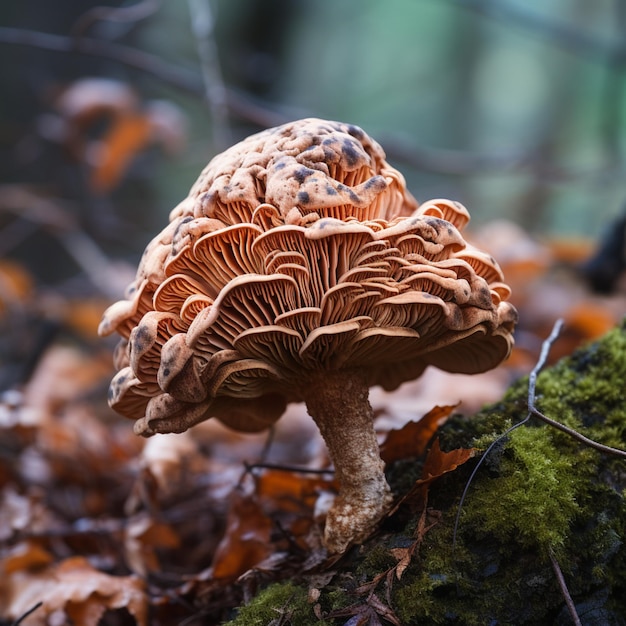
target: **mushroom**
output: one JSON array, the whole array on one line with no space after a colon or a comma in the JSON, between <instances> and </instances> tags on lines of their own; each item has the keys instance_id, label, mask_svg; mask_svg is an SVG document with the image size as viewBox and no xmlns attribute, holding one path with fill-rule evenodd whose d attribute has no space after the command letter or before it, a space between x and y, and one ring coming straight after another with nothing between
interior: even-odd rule
<instances>
[{"instance_id":1,"label":"mushroom","mask_svg":"<svg viewBox=\"0 0 626 626\"><path fill-rule=\"evenodd\" d=\"M171 212L169 225L148 246L125 298L106 310L99 331L104 335L117 331L122 337L114 358L118 371L110 386L110 404L116 411L136 420L135 432L144 436L183 431L212 416L238 431L257 432L274 424L290 402L303 401L325 440L341 488L326 518L324 541L328 551L338 553L363 540L375 529L392 502L367 397L373 384L391 390L419 376L429 364L450 372L477 373L493 368L510 354L517 313L507 299L510 293L495 259L465 243L461 233L470 215L460 203L440 199L419 205L406 189L403 175L387 163L382 148L357 126L315 119L305 119L255 134L212 159L184 201Z\"/></svg>"}]
</instances>

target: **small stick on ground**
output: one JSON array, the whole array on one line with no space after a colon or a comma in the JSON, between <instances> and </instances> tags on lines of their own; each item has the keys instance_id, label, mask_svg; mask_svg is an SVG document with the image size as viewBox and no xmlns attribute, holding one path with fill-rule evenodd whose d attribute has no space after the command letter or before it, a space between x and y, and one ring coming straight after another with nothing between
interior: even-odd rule
<instances>
[{"instance_id":1,"label":"small stick on ground","mask_svg":"<svg viewBox=\"0 0 626 626\"><path fill-rule=\"evenodd\" d=\"M566 584L563 574L557 561L551 549L550 552L550 560L567 607L571 617L575 626L583 626L577 612L573 601Z\"/></svg>"}]
</instances>

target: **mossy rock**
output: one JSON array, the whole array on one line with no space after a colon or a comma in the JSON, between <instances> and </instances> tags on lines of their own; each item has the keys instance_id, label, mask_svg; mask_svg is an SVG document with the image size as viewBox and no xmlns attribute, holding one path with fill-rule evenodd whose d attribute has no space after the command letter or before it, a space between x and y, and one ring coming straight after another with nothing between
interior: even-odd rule
<instances>
[{"instance_id":1,"label":"mossy rock","mask_svg":"<svg viewBox=\"0 0 626 626\"><path fill-rule=\"evenodd\" d=\"M425 521L433 526L425 534L410 564L399 579L394 572L364 593L363 586L396 565L398 550L413 545L418 520L402 509L385 523L378 537L350 552L335 568L337 575L321 591L316 608L306 600L310 581L306 576L270 586L241 609L231 626L255 624L346 624L349 617L332 618L333 611L346 606L364 606L374 590L377 601L388 603L402 625L572 624L553 566L557 562L582 624L608 626L626 623L626 460L600 453L533 417L496 444L479 468L466 494L453 551L453 532L461 494L481 455L431 485ZM621 327L541 373L537 381L536 405L542 413L606 445L626 449L626 319ZM521 380L508 391L503 400L470 418L452 417L439 432L442 449L476 447L483 452L506 428L527 416L528 380ZM392 486L406 484L406 471L419 475L419 460L410 467L404 461L388 468ZM388 623L377 613L380 624Z\"/></svg>"}]
</instances>

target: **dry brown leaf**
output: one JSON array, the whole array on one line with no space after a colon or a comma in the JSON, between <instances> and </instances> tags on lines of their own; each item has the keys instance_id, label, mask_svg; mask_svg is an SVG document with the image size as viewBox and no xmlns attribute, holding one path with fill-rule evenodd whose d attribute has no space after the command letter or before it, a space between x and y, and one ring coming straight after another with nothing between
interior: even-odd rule
<instances>
[{"instance_id":1,"label":"dry brown leaf","mask_svg":"<svg viewBox=\"0 0 626 626\"><path fill-rule=\"evenodd\" d=\"M140 514L131 519L125 528L124 543L126 561L131 571L144 576L149 572L159 571L160 567L156 549L161 548L168 548L172 549L180 547L180 539L172 527L164 523L159 523L152 519L148 515Z\"/></svg>"},{"instance_id":2,"label":"dry brown leaf","mask_svg":"<svg viewBox=\"0 0 626 626\"><path fill-rule=\"evenodd\" d=\"M0 563L0 571L5 577L19 571L33 569L48 565L53 561L53 556L45 549L35 541L29 540L20 543L11 548L3 558Z\"/></svg>"},{"instance_id":3,"label":"dry brown leaf","mask_svg":"<svg viewBox=\"0 0 626 626\"><path fill-rule=\"evenodd\" d=\"M47 626L49 615L63 613L75 623L84 626L96 626L105 611L126 608L135 619L138 626L145 626L147 622L147 602L143 582L135 576L113 576L97 571L84 557L72 557L56 565L33 571L17 572L5 578L0 583L1 596L6 599L6 605L1 612L4 616L14 620L23 615L38 603L43 603L25 622L25 626Z\"/></svg>"},{"instance_id":4,"label":"dry brown leaf","mask_svg":"<svg viewBox=\"0 0 626 626\"><path fill-rule=\"evenodd\" d=\"M235 579L265 559L272 551L270 543L270 538L272 523L255 500L235 491L232 496L226 531L216 551L213 562L213 574L215 579Z\"/></svg>"},{"instance_id":5,"label":"dry brown leaf","mask_svg":"<svg viewBox=\"0 0 626 626\"><path fill-rule=\"evenodd\" d=\"M402 459L421 456L436 431L447 419L458 404L453 405L436 406L432 409L418 421L409 422L400 429L390 431L381 447L381 457L386 464Z\"/></svg>"},{"instance_id":6,"label":"dry brown leaf","mask_svg":"<svg viewBox=\"0 0 626 626\"><path fill-rule=\"evenodd\" d=\"M313 510L320 492L332 488L332 481L316 476L311 477L293 472L276 470L266 470L257 479L257 487L256 492L261 501L270 501L274 507L283 511L298 512L308 509Z\"/></svg>"},{"instance_id":7,"label":"dry brown leaf","mask_svg":"<svg viewBox=\"0 0 626 626\"><path fill-rule=\"evenodd\" d=\"M389 514L390 516L397 511L400 506L408 505L416 509L424 508L426 503L430 484L443 475L454 470L474 456L475 449L465 449L461 448L447 452L441 451L438 437L429 451L424 464L422 472L422 477L415 482L413 486L396 504Z\"/></svg>"},{"instance_id":8,"label":"dry brown leaf","mask_svg":"<svg viewBox=\"0 0 626 626\"><path fill-rule=\"evenodd\" d=\"M422 473L422 479L416 482L423 484L432 482L444 474L454 470L461 465L474 456L476 450L472 448L467 449L461 448L446 452L441 451L438 437L434 442L429 452L424 465Z\"/></svg>"}]
</instances>

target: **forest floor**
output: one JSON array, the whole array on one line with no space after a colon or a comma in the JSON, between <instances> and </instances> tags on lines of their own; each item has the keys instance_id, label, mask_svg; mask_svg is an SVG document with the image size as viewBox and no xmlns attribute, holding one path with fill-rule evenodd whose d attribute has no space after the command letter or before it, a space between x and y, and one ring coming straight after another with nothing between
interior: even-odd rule
<instances>
[{"instance_id":1,"label":"forest floor","mask_svg":"<svg viewBox=\"0 0 626 626\"><path fill-rule=\"evenodd\" d=\"M430 605L432 623L444 623L460 607L451 599L454 586L441 572L425 580L424 537L432 537L431 550L452 539L450 523L461 493L445 491L451 473L462 487L486 442L523 415L507 415L503 408L466 419L488 403L497 403L512 384L534 368L542 345L557 318L566 320L562 334L550 347L549 366L619 325L626 308L623 284L607 295L593 295L575 268L584 254L571 244L530 242L521 237L517 244L495 254L501 261L521 317L513 356L497 370L476 376L453 376L430 369L421 379L389 394L373 389L371 398L382 448L396 496L395 510L364 551L355 548L341 559L327 557L321 544L319 511L335 489L324 444L303 407L293 404L272 432L254 436L235 434L211 420L182 435L165 435L146 440L134 436L131 423L113 413L106 404L106 388L113 373L110 344L96 338L95 328L106 303L100 299L62 301L32 282L23 267L1 263L0 316L4 380L15 380L3 390L0 407L0 623L30 626L49 624L215 624L238 618L237 624L405 624ZM559 505L550 510L555 528L545 530L538 547L522 539L506 557L522 563L539 548L541 567L528 598L542 592L542 580L550 578L550 614L565 625L563 590L555 584L549 558L555 555L582 598L594 595L578 582L580 573L567 558L573 516L562 473L558 475L559 495L542 494ZM491 590L489 576L504 571L503 558L488 547L487 536L500 543L524 531L506 524L506 502L497 527L479 513L503 500L494 480L493 489L470 489L463 521L481 549L471 554L459 536L458 563L473 566L481 560L484 571L462 590L470 598L472 584ZM520 452L524 445L543 451L553 439L525 440L533 428L511 440L511 457L499 450L483 472L505 480L517 463L531 463ZM595 524L595 538L606 547L603 559L589 575L606 582L612 557L625 551L608 540L616 528ZM623 466L600 464L577 452L576 463L588 476L593 466L611 480L624 476ZM417 594L417 589L437 590L455 608L442 616L431 596ZM507 396L523 404L524 382ZM505 607L509 598L501 589L492 606ZM406 608L408 597L420 597L421 609ZM264 589L265 599L239 611ZM564 419L562 410L553 403L554 419ZM625 623L605 612L606 623ZM572 498L581 497L580 486L572 485ZM606 507L618 507L603 490ZM626 424L626 407L615 407Z\"/></svg>"}]
</instances>

